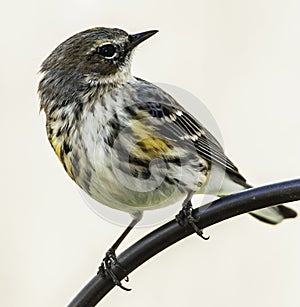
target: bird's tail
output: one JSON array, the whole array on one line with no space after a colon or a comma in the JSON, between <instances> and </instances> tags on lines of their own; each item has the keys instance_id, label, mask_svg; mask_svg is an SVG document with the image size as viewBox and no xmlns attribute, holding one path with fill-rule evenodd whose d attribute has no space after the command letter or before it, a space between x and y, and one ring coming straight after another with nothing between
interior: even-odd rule
<instances>
[{"instance_id":1,"label":"bird's tail","mask_svg":"<svg viewBox=\"0 0 300 307\"><path fill-rule=\"evenodd\" d=\"M250 212L250 216L251 215L261 221L270 224L275 225L279 223L285 219L294 218L297 216L297 212L294 210L290 208L283 205L277 205L275 206L269 207ZM244 187L245 189L252 188L252 186L245 183Z\"/></svg>"},{"instance_id":2,"label":"bird's tail","mask_svg":"<svg viewBox=\"0 0 300 307\"><path fill-rule=\"evenodd\" d=\"M282 220L290 218L294 218L297 216L297 212L290 208L283 205L279 205L271 207L270 207L250 212L251 215L261 221L266 223L275 225L276 224L280 223Z\"/></svg>"},{"instance_id":3,"label":"bird's tail","mask_svg":"<svg viewBox=\"0 0 300 307\"><path fill-rule=\"evenodd\" d=\"M263 222L274 225L279 223L285 219L294 218L297 216L297 212L290 208L283 205L278 205L271 207L265 208L250 212L252 216ZM223 188L220 197L228 195L237 191L252 188L252 186L245 182L239 181L238 183L231 181L225 180L225 184L223 184Z\"/></svg>"}]
</instances>

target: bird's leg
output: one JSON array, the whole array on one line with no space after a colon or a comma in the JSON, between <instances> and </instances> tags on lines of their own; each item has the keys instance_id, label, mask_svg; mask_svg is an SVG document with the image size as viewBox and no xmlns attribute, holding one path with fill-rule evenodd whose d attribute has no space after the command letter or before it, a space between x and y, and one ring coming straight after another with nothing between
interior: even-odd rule
<instances>
[{"instance_id":1,"label":"bird's leg","mask_svg":"<svg viewBox=\"0 0 300 307\"><path fill-rule=\"evenodd\" d=\"M98 270L98 274L99 274L104 277L108 276L113 280L114 284L118 286L124 290L128 291L132 290L123 286L120 280L115 274L112 269L112 265L120 268L124 270L118 261L115 252L118 247L128 234L141 219L143 215L139 212L140 213L135 214L130 224L121 235L108 251L107 251L105 256ZM124 281L128 281L128 277L126 277Z\"/></svg>"},{"instance_id":2,"label":"bird's leg","mask_svg":"<svg viewBox=\"0 0 300 307\"><path fill-rule=\"evenodd\" d=\"M202 239L207 240L210 238L203 235L203 230L199 228L196 224L199 220L193 216L193 210L192 206L191 199L194 193L195 192L189 192L187 196L182 205L182 210L177 214L175 218L179 225L184 226L188 223L194 230Z\"/></svg>"}]
</instances>

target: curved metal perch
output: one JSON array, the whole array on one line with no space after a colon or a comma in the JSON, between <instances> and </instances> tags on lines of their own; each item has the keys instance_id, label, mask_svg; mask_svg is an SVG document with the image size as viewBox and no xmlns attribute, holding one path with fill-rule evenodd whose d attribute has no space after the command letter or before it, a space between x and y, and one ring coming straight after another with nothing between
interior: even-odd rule
<instances>
[{"instance_id":1,"label":"curved metal perch","mask_svg":"<svg viewBox=\"0 0 300 307\"><path fill-rule=\"evenodd\" d=\"M300 200L300 179L295 179L287 181L250 189L217 200L194 210L194 216L200 218L198 226L202 229L235 216L262 208L284 203ZM149 259L163 250L182 239L190 235L195 231L188 225L184 227L179 225L175 220L173 220L155 230L134 244L118 256L118 260L121 265L123 270L118 267L113 267L113 271L120 279L124 278L134 270ZM89 307L94 306L115 286L111 279L95 275L71 302L67 307Z\"/></svg>"}]
</instances>

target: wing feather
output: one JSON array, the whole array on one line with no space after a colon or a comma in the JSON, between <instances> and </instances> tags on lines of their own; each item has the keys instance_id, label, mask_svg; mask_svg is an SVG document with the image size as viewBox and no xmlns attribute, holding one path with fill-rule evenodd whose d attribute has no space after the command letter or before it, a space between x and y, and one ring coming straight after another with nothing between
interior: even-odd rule
<instances>
[{"instance_id":1,"label":"wing feather","mask_svg":"<svg viewBox=\"0 0 300 307\"><path fill-rule=\"evenodd\" d=\"M146 100L146 97L143 97L143 103L137 105L139 110L145 112L155 120L156 118L156 125L159 134L176 142L182 146L192 146L202 158L206 159L211 163L224 168L229 176L236 182L242 185L247 185L244 177L239 172L236 166L226 156L222 147L215 137L196 119L187 111L182 107L169 95L159 88L147 82L145 86L151 86L153 91L153 87L159 92L158 95L160 99L154 99L158 97L153 97L153 100Z\"/></svg>"}]
</instances>

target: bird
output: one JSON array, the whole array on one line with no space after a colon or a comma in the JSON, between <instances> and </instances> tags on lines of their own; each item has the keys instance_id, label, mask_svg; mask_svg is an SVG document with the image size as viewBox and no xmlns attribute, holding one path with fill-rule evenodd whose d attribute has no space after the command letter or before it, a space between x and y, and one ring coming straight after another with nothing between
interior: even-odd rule
<instances>
[{"instance_id":1,"label":"bird","mask_svg":"<svg viewBox=\"0 0 300 307\"><path fill-rule=\"evenodd\" d=\"M192 198L194 194L210 194L222 197L252 187L241 174L236 166L226 155L220 143L205 126L201 123L169 94L157 85L132 75L131 67L134 51L140 44L154 35L159 30L151 30L133 34L117 28L95 27L75 34L63 42L43 61L40 71L42 75L38 88L40 108L46 115L46 132L51 145L67 173L76 184L96 201L106 206L128 213L132 217L131 222L118 239L107 252L99 268L99 274L110 277L116 285L128 291L111 269L113 264L118 265L116 250L127 235L141 219L145 210L154 210L182 201L182 209L176 218L179 224L188 223L201 236L206 239L197 225L192 213ZM297 214L294 210L282 205L278 205L249 213L261 221L271 224L277 224L287 218L294 218Z\"/></svg>"}]
</instances>

